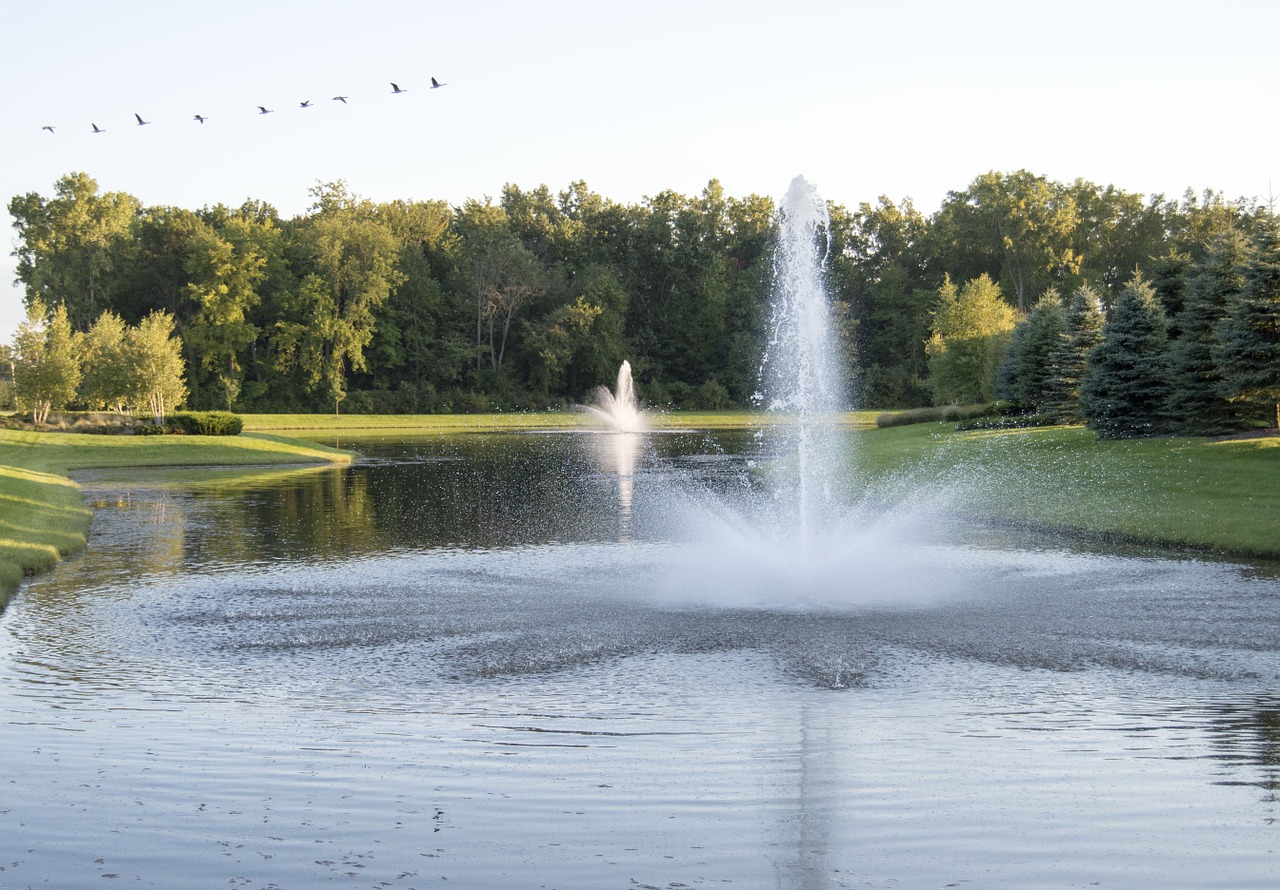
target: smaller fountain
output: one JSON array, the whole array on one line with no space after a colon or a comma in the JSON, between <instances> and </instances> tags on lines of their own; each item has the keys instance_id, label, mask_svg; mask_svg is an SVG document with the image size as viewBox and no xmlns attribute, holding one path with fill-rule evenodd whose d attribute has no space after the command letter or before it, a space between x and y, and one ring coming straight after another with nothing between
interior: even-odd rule
<instances>
[{"instance_id":1,"label":"smaller fountain","mask_svg":"<svg viewBox=\"0 0 1280 890\"><path fill-rule=\"evenodd\" d=\"M624 360L619 368L615 392L610 392L606 386L599 386L596 391L596 405L582 406L585 410L606 424L608 429L618 432L640 432L647 429L647 423L636 399L629 362Z\"/></svg>"}]
</instances>

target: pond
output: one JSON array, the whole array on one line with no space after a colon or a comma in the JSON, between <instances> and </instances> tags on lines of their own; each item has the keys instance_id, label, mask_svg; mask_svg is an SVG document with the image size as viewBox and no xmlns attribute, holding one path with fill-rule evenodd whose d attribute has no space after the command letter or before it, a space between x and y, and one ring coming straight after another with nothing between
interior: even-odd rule
<instances>
[{"instance_id":1,"label":"pond","mask_svg":"<svg viewBox=\"0 0 1280 890\"><path fill-rule=\"evenodd\" d=\"M745 533L718 555L724 531L769 504L760 444L747 434L652 434L641 439L562 433L367 440L355 466L305 470L99 473L81 480L96 514L88 551L25 585L0 619L0 744L5 763L0 808L0 886L461 887L1275 887L1280 880L1280 580L1274 567L1133 550L1104 552L967 522L944 510L880 511L866 522L877 529L840 554L770 551L769 531Z\"/></svg>"}]
</instances>

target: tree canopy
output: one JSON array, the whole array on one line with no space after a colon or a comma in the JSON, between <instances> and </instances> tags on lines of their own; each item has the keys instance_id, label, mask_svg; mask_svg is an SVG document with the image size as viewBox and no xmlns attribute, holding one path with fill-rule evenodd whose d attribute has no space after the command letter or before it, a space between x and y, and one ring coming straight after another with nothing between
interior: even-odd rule
<instances>
[{"instance_id":1,"label":"tree canopy","mask_svg":"<svg viewBox=\"0 0 1280 890\"><path fill-rule=\"evenodd\" d=\"M560 191L507 184L496 198L376 202L353 193L345 182L317 183L307 212L288 219L260 200L195 209L144 205L130 194L102 191L90 175L73 172L55 182L51 198L32 193L12 198L19 276L29 305L62 310L83 351L105 357L87 373L76 405L123 405L106 356L156 312L169 319L189 407L245 410L440 411L554 407L585 400L629 359L641 399L675 407L748 406L757 387L771 300L777 208L768 196L730 196L715 179L694 196L665 190L630 204L615 202L574 181ZM850 208L829 201L827 280L844 386L865 407L899 407L990 398L1001 363L1018 399L1071 417L1096 312L1113 313L1137 271L1163 312L1170 349L1171 417L1209 411L1185 394L1212 392L1231 423L1250 422L1271 399L1269 360L1248 364L1273 318L1266 273L1264 209L1217 195L1142 196L1080 180L1064 184L1023 170L980 174L930 214L885 196ZM1046 293L1082 294L1089 307L1065 308L1060 332L1041 302ZM1021 319L1018 362L1004 362L1010 334ZM1219 246L1231 237L1246 245L1235 266Z\"/></svg>"}]
</instances>

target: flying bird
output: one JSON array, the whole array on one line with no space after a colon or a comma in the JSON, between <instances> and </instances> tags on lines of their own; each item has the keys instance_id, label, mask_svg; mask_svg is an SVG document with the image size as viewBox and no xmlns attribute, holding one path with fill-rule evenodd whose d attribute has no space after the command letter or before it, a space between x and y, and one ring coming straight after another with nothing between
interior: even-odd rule
<instances>
[{"instance_id":1,"label":"flying bird","mask_svg":"<svg viewBox=\"0 0 1280 890\"><path fill-rule=\"evenodd\" d=\"M96 123L92 123L93 133L97 134L106 132L105 130L98 127Z\"/></svg>"},{"instance_id":2,"label":"flying bird","mask_svg":"<svg viewBox=\"0 0 1280 890\"><path fill-rule=\"evenodd\" d=\"M151 122L144 120L139 114L135 113L135 117L137 121L137 125L141 126L150 124Z\"/></svg>"},{"instance_id":3,"label":"flying bird","mask_svg":"<svg viewBox=\"0 0 1280 890\"><path fill-rule=\"evenodd\" d=\"M260 114L267 114L272 113L273 110L268 109L260 105L258 107Z\"/></svg>"},{"instance_id":4,"label":"flying bird","mask_svg":"<svg viewBox=\"0 0 1280 890\"><path fill-rule=\"evenodd\" d=\"M50 125L46 125L42 127L42 130L46 130L52 134L55 130L54 126Z\"/></svg>"},{"instance_id":5,"label":"flying bird","mask_svg":"<svg viewBox=\"0 0 1280 890\"><path fill-rule=\"evenodd\" d=\"M204 116L199 114L193 115L193 120L197 121L202 124L208 119Z\"/></svg>"},{"instance_id":6,"label":"flying bird","mask_svg":"<svg viewBox=\"0 0 1280 890\"><path fill-rule=\"evenodd\" d=\"M432 77L431 79L432 89L441 88L439 87L447 86L447 83L442 83L438 82L436 78Z\"/></svg>"},{"instance_id":7,"label":"flying bird","mask_svg":"<svg viewBox=\"0 0 1280 890\"><path fill-rule=\"evenodd\" d=\"M339 95L332 98L333 101L339 101L346 105L348 97Z\"/></svg>"},{"instance_id":8,"label":"flying bird","mask_svg":"<svg viewBox=\"0 0 1280 890\"><path fill-rule=\"evenodd\" d=\"M399 87L395 82L390 82L393 89L393 94L397 94L408 91L407 89L403 89Z\"/></svg>"},{"instance_id":9,"label":"flying bird","mask_svg":"<svg viewBox=\"0 0 1280 890\"><path fill-rule=\"evenodd\" d=\"M305 100L299 103L299 108L307 108L312 106L311 100Z\"/></svg>"}]
</instances>

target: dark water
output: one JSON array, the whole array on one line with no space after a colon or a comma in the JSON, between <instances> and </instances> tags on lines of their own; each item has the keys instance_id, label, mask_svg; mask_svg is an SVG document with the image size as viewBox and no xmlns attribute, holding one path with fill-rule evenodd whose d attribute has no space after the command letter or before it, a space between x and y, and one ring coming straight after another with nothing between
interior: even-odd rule
<instances>
[{"instance_id":1,"label":"dark water","mask_svg":"<svg viewBox=\"0 0 1280 890\"><path fill-rule=\"evenodd\" d=\"M368 458L352 468L272 472L100 474L83 482L96 511L90 551L27 585L0 619L0 887L619 887L1274 887L1280 882L1280 584L1273 566L1083 550L969 525L921 496L910 510L857 511L813 552L775 546L752 527L771 500L750 436L657 435L632 453L607 438L556 433L361 443Z\"/></svg>"}]
</instances>

